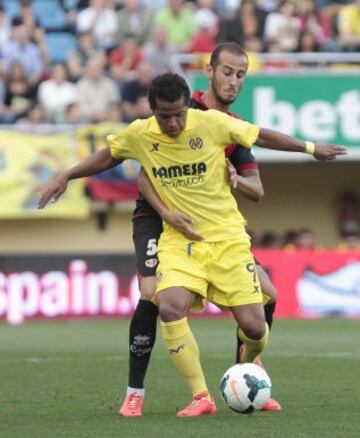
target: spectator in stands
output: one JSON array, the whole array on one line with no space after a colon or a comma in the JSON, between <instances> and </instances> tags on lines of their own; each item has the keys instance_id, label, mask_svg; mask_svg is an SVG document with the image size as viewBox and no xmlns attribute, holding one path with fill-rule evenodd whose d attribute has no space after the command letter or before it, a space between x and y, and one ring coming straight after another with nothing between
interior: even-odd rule
<instances>
[{"instance_id":1,"label":"spectator in stands","mask_svg":"<svg viewBox=\"0 0 360 438\"><path fill-rule=\"evenodd\" d=\"M233 18L224 21L220 33L219 39L222 41L233 41L243 46L245 40L255 37L262 39L265 19L265 13L257 7L256 3L251 0L243 0L240 8Z\"/></svg>"},{"instance_id":2,"label":"spectator in stands","mask_svg":"<svg viewBox=\"0 0 360 438\"><path fill-rule=\"evenodd\" d=\"M151 116L151 111L148 102L147 96L149 87L154 76L152 68L150 64L146 62L142 62L138 67L137 78L131 81L125 81L123 86L122 95L122 106L123 120L129 123L138 118L145 118Z\"/></svg>"},{"instance_id":3,"label":"spectator in stands","mask_svg":"<svg viewBox=\"0 0 360 438\"><path fill-rule=\"evenodd\" d=\"M78 13L76 26L77 28L77 32L83 32L92 31L97 47L105 49L113 49L116 45L117 23L117 16L115 10L106 6L106 0L90 0L90 5Z\"/></svg>"},{"instance_id":4,"label":"spectator in stands","mask_svg":"<svg viewBox=\"0 0 360 438\"><path fill-rule=\"evenodd\" d=\"M296 52L307 53L317 52L320 50L320 46L318 42L317 38L315 34L309 30L304 30L304 31L300 33L297 47ZM305 64L308 66L311 64L307 63ZM315 62L314 65L318 64L318 62Z\"/></svg>"},{"instance_id":5,"label":"spectator in stands","mask_svg":"<svg viewBox=\"0 0 360 438\"><path fill-rule=\"evenodd\" d=\"M360 250L360 228L359 230L349 231L345 232L345 230L342 234L342 241L338 244L338 249L343 250Z\"/></svg>"},{"instance_id":6,"label":"spectator in stands","mask_svg":"<svg viewBox=\"0 0 360 438\"><path fill-rule=\"evenodd\" d=\"M95 54L98 50L95 48L95 44L92 32L88 31L86 32L82 32L77 35L77 48L70 52L69 56L67 60L67 67L69 72L69 76L71 80L75 81L82 77L85 73L85 67L87 62L91 56Z\"/></svg>"},{"instance_id":7,"label":"spectator in stands","mask_svg":"<svg viewBox=\"0 0 360 438\"><path fill-rule=\"evenodd\" d=\"M149 39L153 18L153 11L149 8L141 8L140 0L124 0L124 6L118 13L118 34L117 32L118 42L120 45L126 35L131 34L135 36L139 44L144 44Z\"/></svg>"},{"instance_id":8,"label":"spectator in stands","mask_svg":"<svg viewBox=\"0 0 360 438\"><path fill-rule=\"evenodd\" d=\"M260 238L259 242L259 246L265 248L278 248L280 247L280 243L278 234L272 231L265 231Z\"/></svg>"},{"instance_id":9,"label":"spectator in stands","mask_svg":"<svg viewBox=\"0 0 360 438\"><path fill-rule=\"evenodd\" d=\"M130 79L134 77L136 73L136 70L140 63L143 59L143 51L139 46L135 37L131 34L125 35L122 44L111 52L109 60L110 65L110 69L112 77L121 82L124 79Z\"/></svg>"},{"instance_id":10,"label":"spectator in stands","mask_svg":"<svg viewBox=\"0 0 360 438\"><path fill-rule=\"evenodd\" d=\"M21 3L20 14L17 20L21 20L28 31L29 39L37 45L40 51L42 62L46 65L49 59L48 55L48 51L45 38L45 31L40 25L33 13L32 4L30 0L23 0Z\"/></svg>"},{"instance_id":11,"label":"spectator in stands","mask_svg":"<svg viewBox=\"0 0 360 438\"><path fill-rule=\"evenodd\" d=\"M16 124L21 126L25 128L34 126L46 123L45 116L45 114L42 106L39 102L35 101L34 101L24 117L21 118L16 121Z\"/></svg>"},{"instance_id":12,"label":"spectator in stands","mask_svg":"<svg viewBox=\"0 0 360 438\"><path fill-rule=\"evenodd\" d=\"M293 3L289 0L283 0L280 5L278 12L272 12L266 17L264 33L265 39L268 41L276 39L280 43L281 47L284 51L294 51L298 44L298 40L300 29L300 20L295 15L295 8Z\"/></svg>"},{"instance_id":13,"label":"spectator in stands","mask_svg":"<svg viewBox=\"0 0 360 438\"><path fill-rule=\"evenodd\" d=\"M3 6L0 6L0 48L9 40L11 33L11 23L8 16L7 15Z\"/></svg>"},{"instance_id":14,"label":"spectator in stands","mask_svg":"<svg viewBox=\"0 0 360 438\"><path fill-rule=\"evenodd\" d=\"M81 111L85 118L89 122L96 122L106 119L107 112L112 104L119 102L119 93L117 85L115 81L105 75L103 58L97 54L94 54L88 61L86 67L86 72L85 76L77 82L79 103Z\"/></svg>"},{"instance_id":15,"label":"spectator in stands","mask_svg":"<svg viewBox=\"0 0 360 438\"><path fill-rule=\"evenodd\" d=\"M316 4L316 0L304 0L302 3L302 11L299 16L300 22L300 31L303 32L307 31L314 35L317 43L320 46L325 50L335 48L332 39L332 25L331 20L329 14L326 13L318 8Z\"/></svg>"},{"instance_id":16,"label":"spectator in stands","mask_svg":"<svg viewBox=\"0 0 360 438\"><path fill-rule=\"evenodd\" d=\"M67 74L66 67L61 64L54 64L51 69L50 79L43 82L39 85L38 94L38 100L43 107L46 115L46 120L51 123L64 123L66 119L66 112L68 105L77 101L77 87L72 83L67 80Z\"/></svg>"},{"instance_id":17,"label":"spectator in stands","mask_svg":"<svg viewBox=\"0 0 360 438\"><path fill-rule=\"evenodd\" d=\"M9 71L12 64L16 61L20 62L23 66L27 77L32 85L38 83L44 70L44 65L41 56L40 48L30 40L28 31L21 19L14 19L13 21L12 38L5 43L2 50L3 63L6 71Z\"/></svg>"},{"instance_id":18,"label":"spectator in stands","mask_svg":"<svg viewBox=\"0 0 360 438\"><path fill-rule=\"evenodd\" d=\"M4 102L4 106L3 121L7 123L11 123L24 116L29 109L36 95L36 91L33 86L29 83L22 64L19 62L14 62L11 66L6 79L6 84Z\"/></svg>"},{"instance_id":19,"label":"spectator in stands","mask_svg":"<svg viewBox=\"0 0 360 438\"><path fill-rule=\"evenodd\" d=\"M297 249L304 249L309 250L316 249L317 245L316 239L315 235L313 231L307 228L303 228L299 230L298 229L297 235L294 242L296 250Z\"/></svg>"},{"instance_id":20,"label":"spectator in stands","mask_svg":"<svg viewBox=\"0 0 360 438\"><path fill-rule=\"evenodd\" d=\"M194 20L195 26L198 31L193 35L189 51L193 53L203 54L204 53L212 53L215 48L216 44L216 38L218 31L218 20L216 14L210 9L201 9L195 13Z\"/></svg>"},{"instance_id":21,"label":"spectator in stands","mask_svg":"<svg viewBox=\"0 0 360 438\"><path fill-rule=\"evenodd\" d=\"M268 60L264 61L263 66L265 70L282 70L290 67L291 63L290 62L278 59L270 59L272 60ZM267 51L269 54L273 54L275 55L279 54L284 53L284 51L280 43L277 39L274 39L267 42Z\"/></svg>"},{"instance_id":22,"label":"spectator in stands","mask_svg":"<svg viewBox=\"0 0 360 438\"><path fill-rule=\"evenodd\" d=\"M184 4L184 0L168 0L167 6L158 10L155 16L155 25L166 29L170 43L174 45L179 51L186 50L189 46L190 42L195 30L193 20L193 12Z\"/></svg>"},{"instance_id":23,"label":"spectator in stands","mask_svg":"<svg viewBox=\"0 0 360 438\"><path fill-rule=\"evenodd\" d=\"M164 28L158 27L153 29L151 36L151 40L145 44L143 50L144 56L144 60L151 64L155 76L161 74L165 73L170 71L170 58L176 51L174 47L168 41L167 32Z\"/></svg>"},{"instance_id":24,"label":"spectator in stands","mask_svg":"<svg viewBox=\"0 0 360 438\"><path fill-rule=\"evenodd\" d=\"M339 33L339 42L343 49L350 51L360 51L360 0L354 0L352 4L345 6L340 10L339 15L338 25Z\"/></svg>"},{"instance_id":25,"label":"spectator in stands","mask_svg":"<svg viewBox=\"0 0 360 438\"><path fill-rule=\"evenodd\" d=\"M65 113L65 123L68 124L75 125L85 123L86 121L81 111L80 105L78 103L74 102L75 103L70 103L67 107Z\"/></svg>"}]
</instances>

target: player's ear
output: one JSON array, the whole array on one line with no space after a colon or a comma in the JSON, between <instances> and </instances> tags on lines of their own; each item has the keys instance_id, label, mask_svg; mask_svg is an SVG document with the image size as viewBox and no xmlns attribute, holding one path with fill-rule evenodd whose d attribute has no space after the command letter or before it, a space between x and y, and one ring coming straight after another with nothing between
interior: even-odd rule
<instances>
[{"instance_id":1,"label":"player's ear","mask_svg":"<svg viewBox=\"0 0 360 438\"><path fill-rule=\"evenodd\" d=\"M211 64L207 64L205 68L206 73L208 78L208 80L212 80L214 72L213 68Z\"/></svg>"}]
</instances>

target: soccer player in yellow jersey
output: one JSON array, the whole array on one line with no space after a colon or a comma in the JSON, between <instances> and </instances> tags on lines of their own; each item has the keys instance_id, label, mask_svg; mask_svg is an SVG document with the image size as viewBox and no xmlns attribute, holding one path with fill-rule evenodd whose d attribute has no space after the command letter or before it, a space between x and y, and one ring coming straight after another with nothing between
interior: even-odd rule
<instances>
[{"instance_id":1,"label":"soccer player in yellow jersey","mask_svg":"<svg viewBox=\"0 0 360 438\"><path fill-rule=\"evenodd\" d=\"M39 208L43 208L51 198L56 200L66 189L69 180L94 174L114 166L128 158L137 159L143 166L160 198L170 210L184 212L194 219L196 232L204 236L202 241L192 242L165 223L159 243L159 259L156 301L159 307L160 320L164 341L176 366L193 394L193 400L188 407L178 412L177 416L196 416L216 413L216 406L208 390L200 362L199 351L186 317L189 310L201 307L204 298L232 312L240 328L239 333L244 343L241 362L251 362L262 351L267 342L268 330L265 320L261 294L254 261L250 251L250 240L244 229L244 221L238 210L227 181L224 150L229 143L239 144L249 148L254 144L267 148L311 153L319 160L331 160L346 153L345 148L341 146L304 142L268 129L263 129L215 110L203 111L188 109L190 92L183 78L175 74L164 74L154 79L149 92L149 100L154 116L148 119L135 121L117 136L108 136L109 148L100 151L62 174L47 187L39 201Z\"/></svg>"}]
</instances>

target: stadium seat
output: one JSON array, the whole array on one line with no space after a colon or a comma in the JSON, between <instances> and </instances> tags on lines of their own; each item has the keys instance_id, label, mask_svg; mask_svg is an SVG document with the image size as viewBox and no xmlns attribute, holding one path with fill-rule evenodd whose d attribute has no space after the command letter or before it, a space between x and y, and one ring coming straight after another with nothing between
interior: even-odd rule
<instances>
[{"instance_id":1,"label":"stadium seat","mask_svg":"<svg viewBox=\"0 0 360 438\"><path fill-rule=\"evenodd\" d=\"M64 63L68 56L70 51L76 47L76 38L72 34L65 32L54 32L46 34L46 39L47 45L49 52L49 57L51 62L57 62Z\"/></svg>"},{"instance_id":2,"label":"stadium seat","mask_svg":"<svg viewBox=\"0 0 360 438\"><path fill-rule=\"evenodd\" d=\"M7 14L11 19L19 15L20 13L20 1L18 0L3 0L3 2L2 3Z\"/></svg>"},{"instance_id":3,"label":"stadium seat","mask_svg":"<svg viewBox=\"0 0 360 438\"><path fill-rule=\"evenodd\" d=\"M47 30L59 29L63 29L67 25L65 12L62 8L58 0L33 0L32 6L34 14L41 26Z\"/></svg>"}]
</instances>

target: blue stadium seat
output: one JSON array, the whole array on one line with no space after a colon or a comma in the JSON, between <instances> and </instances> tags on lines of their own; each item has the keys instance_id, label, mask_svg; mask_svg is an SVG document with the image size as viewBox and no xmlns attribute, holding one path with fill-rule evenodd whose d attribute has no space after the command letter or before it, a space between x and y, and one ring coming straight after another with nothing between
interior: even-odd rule
<instances>
[{"instance_id":1,"label":"blue stadium seat","mask_svg":"<svg viewBox=\"0 0 360 438\"><path fill-rule=\"evenodd\" d=\"M20 13L20 0L3 0L3 2L2 3L7 14L11 19L19 15Z\"/></svg>"},{"instance_id":2,"label":"blue stadium seat","mask_svg":"<svg viewBox=\"0 0 360 438\"><path fill-rule=\"evenodd\" d=\"M47 45L49 52L49 57L51 62L57 62L64 63L68 56L70 51L76 47L76 38L72 34L65 32L54 32L46 34L46 39Z\"/></svg>"},{"instance_id":3,"label":"blue stadium seat","mask_svg":"<svg viewBox=\"0 0 360 438\"><path fill-rule=\"evenodd\" d=\"M66 25L66 15L58 0L33 0L32 6L34 14L41 26L47 30L60 29L64 28Z\"/></svg>"}]
</instances>

